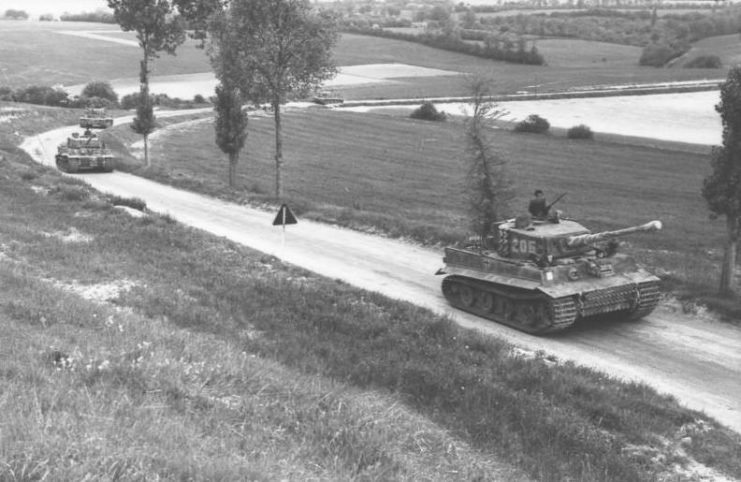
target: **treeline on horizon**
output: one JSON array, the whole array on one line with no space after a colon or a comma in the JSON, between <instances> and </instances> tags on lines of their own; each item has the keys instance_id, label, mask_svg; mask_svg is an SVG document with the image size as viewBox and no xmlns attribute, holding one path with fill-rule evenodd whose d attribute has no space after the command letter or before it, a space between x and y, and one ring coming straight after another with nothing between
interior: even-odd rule
<instances>
[{"instance_id":1,"label":"treeline on horizon","mask_svg":"<svg viewBox=\"0 0 741 482\"><path fill-rule=\"evenodd\" d=\"M484 58L514 63L534 65L545 65L545 60L534 45L528 50L525 40L520 38L515 42L509 39L502 39L492 36L482 38L483 44L467 42L464 36L456 33L434 32L429 31L411 34L374 28L347 25L342 28L344 32L349 33L373 36L418 43L431 47Z\"/></svg>"},{"instance_id":2,"label":"treeline on horizon","mask_svg":"<svg viewBox=\"0 0 741 482\"><path fill-rule=\"evenodd\" d=\"M638 64L660 67L687 52L693 43L708 37L735 34L741 30L741 6L731 6L715 12L696 12L680 14L669 14L658 17L648 10L631 12L611 9L594 9L572 12L555 12L547 14L522 14L510 16L487 17L476 19L484 32L507 33L545 37L573 38L643 47L643 52Z\"/></svg>"}]
</instances>

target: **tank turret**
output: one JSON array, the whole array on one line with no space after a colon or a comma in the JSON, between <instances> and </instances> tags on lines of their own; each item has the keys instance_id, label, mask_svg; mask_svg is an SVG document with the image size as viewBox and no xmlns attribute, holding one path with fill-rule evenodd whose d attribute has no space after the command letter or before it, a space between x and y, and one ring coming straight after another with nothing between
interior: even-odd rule
<instances>
[{"instance_id":1,"label":"tank turret","mask_svg":"<svg viewBox=\"0 0 741 482\"><path fill-rule=\"evenodd\" d=\"M528 218L502 222L497 226L498 237L484 246L445 249L444 267L437 273L446 275L442 284L442 291L449 303L455 307L527 332L539 334L561 330L580 320L608 313L621 313L627 318L638 319L652 312L660 300L659 279L648 272L629 256L616 252L616 242L605 247L599 243L633 233L657 231L662 228L661 222L657 221L617 230L594 233L573 220L533 221Z\"/></svg>"},{"instance_id":2,"label":"tank turret","mask_svg":"<svg viewBox=\"0 0 741 482\"><path fill-rule=\"evenodd\" d=\"M514 220L499 224L499 230L498 251L501 256L518 259L546 260L550 258L559 258L577 256L594 249L594 243L642 231L653 231L661 229L661 221L653 221L642 225L611 231L592 233L579 223L571 220L560 220L560 222L537 221L524 225Z\"/></svg>"}]
</instances>

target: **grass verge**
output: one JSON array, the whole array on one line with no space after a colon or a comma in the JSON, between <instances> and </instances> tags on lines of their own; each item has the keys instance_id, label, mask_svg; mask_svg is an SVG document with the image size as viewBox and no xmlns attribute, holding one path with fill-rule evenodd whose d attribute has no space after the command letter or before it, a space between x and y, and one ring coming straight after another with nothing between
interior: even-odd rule
<instances>
[{"instance_id":1,"label":"grass verge","mask_svg":"<svg viewBox=\"0 0 741 482\"><path fill-rule=\"evenodd\" d=\"M635 480L680 479L683 468L700 461L718 474L741 477L738 436L643 385L622 383L573 365L514 354L506 344L459 328L425 310L282 265L274 259L158 217L130 218L74 179L61 178L52 170L34 166L19 154L0 165L0 280L1 371L3 424L0 442L0 475L5 478L148 478L214 480L294 478L298 480Z\"/></svg>"}]
</instances>

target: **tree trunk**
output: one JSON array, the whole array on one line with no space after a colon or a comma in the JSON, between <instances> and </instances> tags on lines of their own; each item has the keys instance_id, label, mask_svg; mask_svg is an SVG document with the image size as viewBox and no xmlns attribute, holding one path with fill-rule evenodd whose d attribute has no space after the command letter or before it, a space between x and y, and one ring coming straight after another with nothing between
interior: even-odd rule
<instances>
[{"instance_id":1,"label":"tree trunk","mask_svg":"<svg viewBox=\"0 0 741 482\"><path fill-rule=\"evenodd\" d=\"M273 102L275 126L275 146L276 150L275 154L276 172L276 182L275 191L277 200L281 200L283 195L282 176L282 166L283 162L282 155L282 134L281 125L280 104L277 100Z\"/></svg>"},{"instance_id":2,"label":"tree trunk","mask_svg":"<svg viewBox=\"0 0 741 482\"><path fill-rule=\"evenodd\" d=\"M148 151L148 134L144 134L143 136L144 142L144 153L146 169L151 167Z\"/></svg>"},{"instance_id":3,"label":"tree trunk","mask_svg":"<svg viewBox=\"0 0 741 482\"><path fill-rule=\"evenodd\" d=\"M236 177L236 170L239 157L239 152L231 152L229 155L229 168L228 179L229 185L232 189L235 185Z\"/></svg>"},{"instance_id":4,"label":"tree trunk","mask_svg":"<svg viewBox=\"0 0 741 482\"><path fill-rule=\"evenodd\" d=\"M734 215L726 215L727 233L727 238L725 247L721 273L719 293L723 296L732 296L735 292L736 285L735 278L735 272L738 240L739 236L739 217Z\"/></svg>"},{"instance_id":5,"label":"tree trunk","mask_svg":"<svg viewBox=\"0 0 741 482\"><path fill-rule=\"evenodd\" d=\"M140 66L140 102L144 102L144 99L148 99L149 95L148 76L148 67L149 57L146 47L144 50L144 56ZM147 169L151 167L148 150L148 134L144 134L144 149L145 165Z\"/></svg>"}]
</instances>

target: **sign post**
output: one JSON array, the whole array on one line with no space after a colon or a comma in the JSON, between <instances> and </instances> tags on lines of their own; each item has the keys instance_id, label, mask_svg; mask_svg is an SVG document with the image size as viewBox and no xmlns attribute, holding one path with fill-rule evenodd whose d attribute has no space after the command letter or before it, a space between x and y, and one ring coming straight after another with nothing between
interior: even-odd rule
<instances>
[{"instance_id":1,"label":"sign post","mask_svg":"<svg viewBox=\"0 0 741 482\"><path fill-rule=\"evenodd\" d=\"M286 231L285 226L288 224L297 224L297 219L293 213L290 209L287 204L282 204L272 224L275 226L282 225L282 251L285 245L285 235Z\"/></svg>"}]
</instances>

